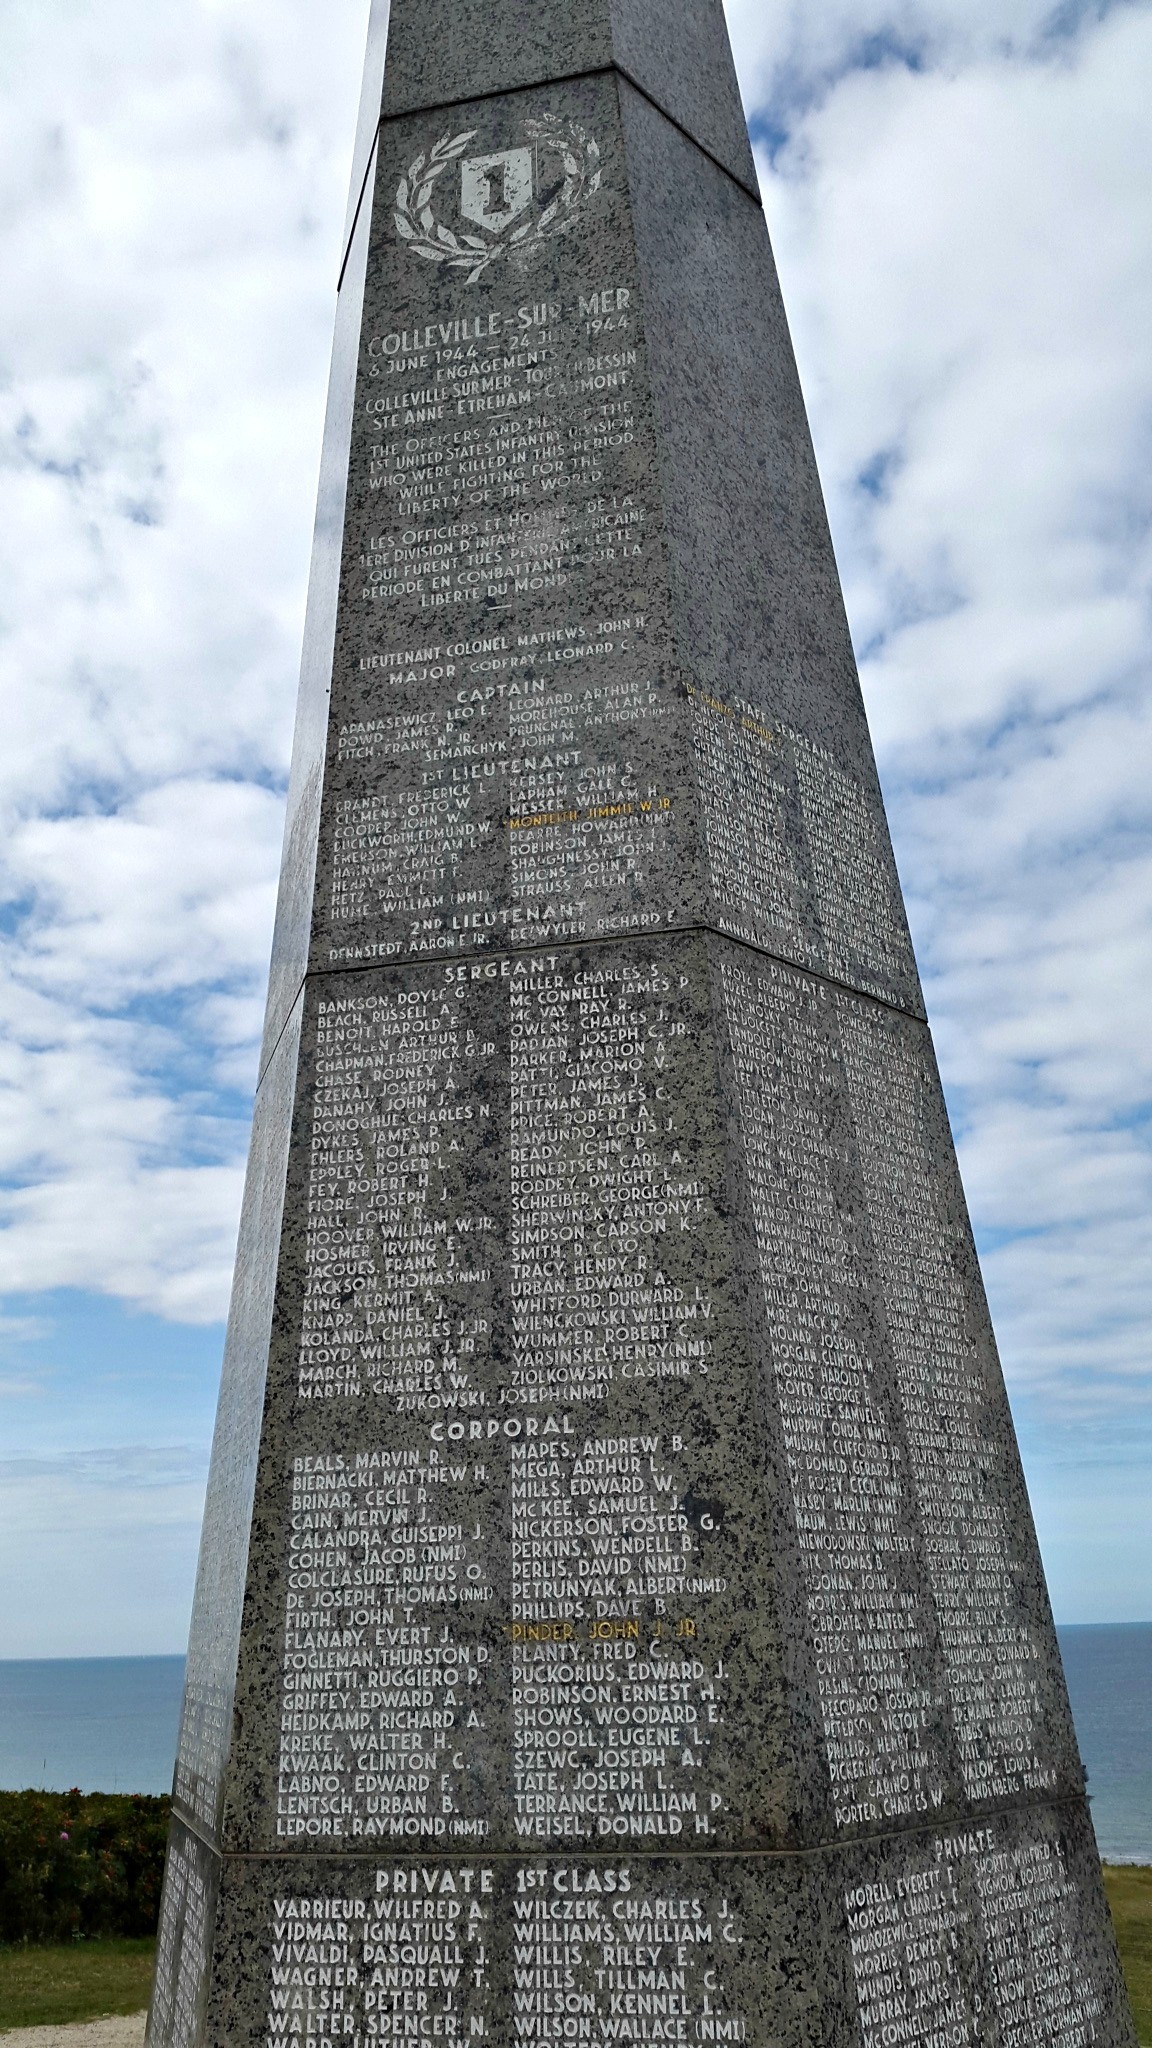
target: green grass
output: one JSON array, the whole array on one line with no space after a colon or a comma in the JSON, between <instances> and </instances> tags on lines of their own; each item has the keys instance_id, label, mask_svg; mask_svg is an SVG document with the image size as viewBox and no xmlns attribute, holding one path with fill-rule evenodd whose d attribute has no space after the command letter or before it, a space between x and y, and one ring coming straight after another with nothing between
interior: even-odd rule
<instances>
[{"instance_id":1,"label":"green grass","mask_svg":"<svg viewBox=\"0 0 1152 2048\"><path fill-rule=\"evenodd\" d=\"M60 1946L12 1946L0 1949L0 2032L17 2027L58 2024L144 2010L149 1998L154 1955L152 1939L94 1940ZM1142 2048L1152 2048L1152 1868L1104 1865L1104 1879Z\"/></svg>"},{"instance_id":2,"label":"green grass","mask_svg":"<svg viewBox=\"0 0 1152 2048\"><path fill-rule=\"evenodd\" d=\"M143 2011L150 1995L155 1943L151 1938L138 1939L97 1939L60 1946L31 1944L0 1948L0 2032L19 2027L44 2026Z\"/></svg>"},{"instance_id":3,"label":"green grass","mask_svg":"<svg viewBox=\"0 0 1152 2048\"><path fill-rule=\"evenodd\" d=\"M1141 2048L1152 2048L1152 1868L1105 1864L1103 1875Z\"/></svg>"}]
</instances>

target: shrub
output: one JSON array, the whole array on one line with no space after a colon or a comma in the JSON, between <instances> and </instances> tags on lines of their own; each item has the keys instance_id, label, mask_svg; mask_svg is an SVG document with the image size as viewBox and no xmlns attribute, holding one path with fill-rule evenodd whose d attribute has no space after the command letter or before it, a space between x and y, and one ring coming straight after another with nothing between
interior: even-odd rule
<instances>
[{"instance_id":1,"label":"shrub","mask_svg":"<svg viewBox=\"0 0 1152 2048\"><path fill-rule=\"evenodd\" d=\"M95 1937L144 1937L154 1934L157 1924L168 1823L169 1799L140 1795L0 1791L0 1942L56 1943Z\"/></svg>"}]
</instances>

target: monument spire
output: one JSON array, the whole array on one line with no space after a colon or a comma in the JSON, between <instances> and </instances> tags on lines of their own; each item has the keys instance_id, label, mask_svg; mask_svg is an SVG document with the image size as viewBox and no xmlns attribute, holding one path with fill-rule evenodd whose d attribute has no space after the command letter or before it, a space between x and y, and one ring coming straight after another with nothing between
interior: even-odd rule
<instances>
[{"instance_id":1,"label":"monument spire","mask_svg":"<svg viewBox=\"0 0 1152 2048\"><path fill-rule=\"evenodd\" d=\"M1039 1557L919 990L814 461L721 10L715 0L398 0L373 12L341 287L268 1014L192 1631L149 2041L153 2048L304 2048L309 2041L747 2043L750 2048L1133 2044Z\"/></svg>"}]
</instances>

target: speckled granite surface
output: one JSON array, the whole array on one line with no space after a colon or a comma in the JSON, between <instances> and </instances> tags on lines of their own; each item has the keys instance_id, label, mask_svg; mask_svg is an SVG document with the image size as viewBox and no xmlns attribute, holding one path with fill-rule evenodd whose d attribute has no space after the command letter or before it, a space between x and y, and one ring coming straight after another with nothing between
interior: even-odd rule
<instances>
[{"instance_id":1,"label":"speckled granite surface","mask_svg":"<svg viewBox=\"0 0 1152 2048\"><path fill-rule=\"evenodd\" d=\"M372 168L344 269L264 1056L196 1604L150 2039L155 2047L429 2039L1033 2047L1132 2043L1032 1523L919 989L806 422L719 10L710 0L580 0L546 11L505 0L402 0L394 7L379 136L363 117L356 158Z\"/></svg>"}]
</instances>

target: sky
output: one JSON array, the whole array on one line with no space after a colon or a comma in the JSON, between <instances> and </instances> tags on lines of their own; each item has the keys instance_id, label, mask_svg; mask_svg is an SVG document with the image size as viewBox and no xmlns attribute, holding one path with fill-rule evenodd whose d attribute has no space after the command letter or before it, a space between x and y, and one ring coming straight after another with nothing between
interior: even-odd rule
<instances>
[{"instance_id":1,"label":"sky","mask_svg":"<svg viewBox=\"0 0 1152 2048\"><path fill-rule=\"evenodd\" d=\"M103 0L8 0L0 19L0 1427L0 1657L165 1653L184 1646L232 1260L272 918L339 252L368 0ZM1152 1089L1152 687L1152 7L1096 0L729 0L729 21L830 514L918 954L1059 1622L1152 1619L1152 1173L1148 1111Z\"/></svg>"}]
</instances>

